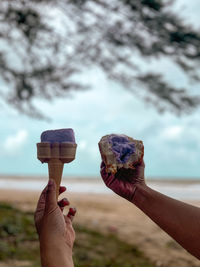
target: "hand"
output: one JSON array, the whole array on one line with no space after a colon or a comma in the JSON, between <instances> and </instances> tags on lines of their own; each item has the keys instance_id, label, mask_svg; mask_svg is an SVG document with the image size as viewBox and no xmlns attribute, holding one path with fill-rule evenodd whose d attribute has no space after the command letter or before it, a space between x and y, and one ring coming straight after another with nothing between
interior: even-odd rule
<instances>
[{"instance_id":1,"label":"hand","mask_svg":"<svg viewBox=\"0 0 200 267\"><path fill-rule=\"evenodd\" d=\"M133 200L135 192L137 185L145 185L144 175L144 171L145 167L144 161L142 161L141 164L137 165L134 170L132 169L127 169L123 168L119 169L115 175L110 173L107 173L106 170L105 164L103 161L101 164L101 175L103 180L107 187L108 187L112 190L117 194L133 203Z\"/></svg>"},{"instance_id":2,"label":"hand","mask_svg":"<svg viewBox=\"0 0 200 267\"><path fill-rule=\"evenodd\" d=\"M74 230L72 226L72 220L76 212L75 208L70 208L67 215L63 215L63 211L64 207L70 204L68 200L64 198L57 203L56 196L56 186L54 180L50 180L48 184L42 192L38 202L34 217L35 221L35 224L39 237L41 252L41 260L45 254L45 260L49 260L47 258L55 258L56 263L56 255L61 261L62 255L65 257L69 256L70 261L72 257L72 251L73 245L75 238L75 234ZM60 194L64 192L67 189L64 187L60 187ZM44 264L44 266L55 266L52 264ZM58 250L61 252L61 256L59 255ZM58 264L58 260L56 264Z\"/></svg>"}]
</instances>

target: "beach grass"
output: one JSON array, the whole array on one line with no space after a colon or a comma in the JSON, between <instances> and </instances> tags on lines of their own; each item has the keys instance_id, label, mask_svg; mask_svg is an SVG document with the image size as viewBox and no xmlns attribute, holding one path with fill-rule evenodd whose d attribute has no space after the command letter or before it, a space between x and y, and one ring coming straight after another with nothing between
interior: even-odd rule
<instances>
[{"instance_id":1,"label":"beach grass","mask_svg":"<svg viewBox=\"0 0 200 267\"><path fill-rule=\"evenodd\" d=\"M93 230L83 225L76 224L74 225L76 233L76 239L73 258L74 258L75 267L130 267L134 266L143 267L151 267L155 266L149 261L137 247L120 240L113 234L104 234L96 230ZM35 229L32 212L26 212L6 203L0 203L0 262L17 261L22 263L24 262L27 264L22 266L31 266L33 267L40 266L38 238Z\"/></svg>"}]
</instances>

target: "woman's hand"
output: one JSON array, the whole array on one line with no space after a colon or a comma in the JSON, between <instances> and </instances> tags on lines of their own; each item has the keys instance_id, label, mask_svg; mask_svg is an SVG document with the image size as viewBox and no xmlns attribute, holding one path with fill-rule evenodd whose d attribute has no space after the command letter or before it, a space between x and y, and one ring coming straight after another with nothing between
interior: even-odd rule
<instances>
[{"instance_id":1,"label":"woman's hand","mask_svg":"<svg viewBox=\"0 0 200 267\"><path fill-rule=\"evenodd\" d=\"M42 266L62 266L58 264L63 264L63 266L73 266L72 257L72 250L75 238L75 234L74 230L72 226L72 220L76 212L75 208L70 208L67 215L63 215L63 210L65 206L69 205L69 201L65 198L64 198L57 203L56 196L56 186L54 180L50 180L48 184L42 192L38 202L34 217L35 221L36 228L39 236L41 255ZM64 187L60 187L60 193L62 193L67 189Z\"/></svg>"},{"instance_id":2,"label":"woman's hand","mask_svg":"<svg viewBox=\"0 0 200 267\"><path fill-rule=\"evenodd\" d=\"M106 172L106 168L104 162L101 163L101 175L107 187L108 187L112 190L117 194L131 202L133 201L134 195L137 185L145 185L144 174L145 164L144 166L144 161L142 161L141 164L137 165L134 170L132 169L124 169L126 168L119 169L115 175Z\"/></svg>"}]
</instances>

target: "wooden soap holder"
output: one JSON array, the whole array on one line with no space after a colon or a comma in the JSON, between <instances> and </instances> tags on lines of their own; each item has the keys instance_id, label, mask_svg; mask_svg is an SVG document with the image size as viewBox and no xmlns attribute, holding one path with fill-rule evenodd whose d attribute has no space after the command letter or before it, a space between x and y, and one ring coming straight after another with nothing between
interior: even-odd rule
<instances>
[{"instance_id":1,"label":"wooden soap holder","mask_svg":"<svg viewBox=\"0 0 200 267\"><path fill-rule=\"evenodd\" d=\"M75 159L77 144L66 142L60 143L54 142L56 143L44 142L40 142L42 143L37 143L37 158L43 163L48 163L50 159L58 159L64 163L68 163L74 160Z\"/></svg>"},{"instance_id":2,"label":"wooden soap holder","mask_svg":"<svg viewBox=\"0 0 200 267\"><path fill-rule=\"evenodd\" d=\"M66 142L60 143L40 142L42 143L37 143L37 158L43 163L48 163L49 179L53 179L55 181L56 185L56 198L58 199L61 180L63 171L64 163L68 163L74 160L75 158L77 144Z\"/></svg>"}]
</instances>

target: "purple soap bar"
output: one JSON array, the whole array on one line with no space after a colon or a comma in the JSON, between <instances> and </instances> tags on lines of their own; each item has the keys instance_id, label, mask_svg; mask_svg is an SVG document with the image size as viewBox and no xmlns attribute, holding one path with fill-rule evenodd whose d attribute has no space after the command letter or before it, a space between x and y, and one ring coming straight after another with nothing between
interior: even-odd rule
<instances>
[{"instance_id":1,"label":"purple soap bar","mask_svg":"<svg viewBox=\"0 0 200 267\"><path fill-rule=\"evenodd\" d=\"M122 136L113 134L109 137L109 143L111 144L111 148L113 152L116 156L116 158L118 162L123 164L127 162L131 154L133 154L135 151L135 144L129 140L126 136Z\"/></svg>"},{"instance_id":2,"label":"purple soap bar","mask_svg":"<svg viewBox=\"0 0 200 267\"><path fill-rule=\"evenodd\" d=\"M69 128L68 129L50 130L44 131L41 135L41 142L48 142L52 143L59 142L59 143L66 142L75 143L75 138L73 129Z\"/></svg>"}]
</instances>

